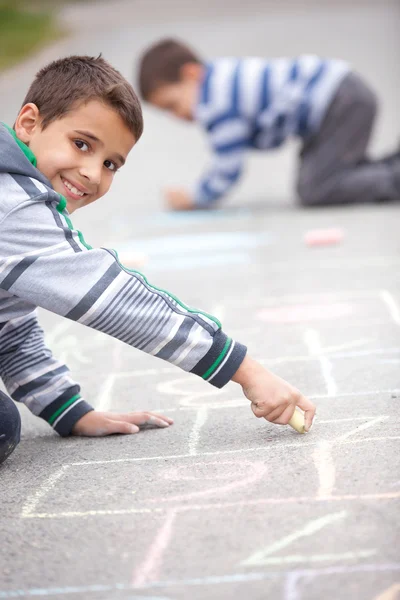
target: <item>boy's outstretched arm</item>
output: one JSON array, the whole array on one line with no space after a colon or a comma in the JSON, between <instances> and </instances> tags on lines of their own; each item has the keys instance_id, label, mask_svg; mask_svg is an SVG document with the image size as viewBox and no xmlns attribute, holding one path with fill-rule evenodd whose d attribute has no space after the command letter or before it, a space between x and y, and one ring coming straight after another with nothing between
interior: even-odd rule
<instances>
[{"instance_id":1,"label":"boy's outstretched arm","mask_svg":"<svg viewBox=\"0 0 400 600\"><path fill-rule=\"evenodd\" d=\"M65 209L65 202L51 190L31 199L24 197L5 215L0 226L0 289L30 304L34 304L108 334L138 349L164 360L198 376L220 389L231 379L240 383L246 395L255 403L262 403L257 414L275 422L285 422L290 408L303 401L296 390L245 357L247 348L233 340L222 331L221 324L212 316L185 305L171 294L150 284L142 274L123 268L113 251L88 248L81 234L74 230ZM98 417L83 416L91 433L98 425ZM56 419L63 418L70 406L64 402L57 410ZM31 179L26 192L32 192ZM108 421L107 427L116 427ZM134 419L130 424L137 425Z\"/></svg>"}]
</instances>

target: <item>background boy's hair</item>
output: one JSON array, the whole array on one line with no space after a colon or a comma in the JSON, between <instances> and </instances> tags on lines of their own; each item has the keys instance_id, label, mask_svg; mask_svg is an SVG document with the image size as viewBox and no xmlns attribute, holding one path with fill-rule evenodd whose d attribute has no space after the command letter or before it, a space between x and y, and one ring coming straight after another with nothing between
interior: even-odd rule
<instances>
[{"instance_id":1,"label":"background boy's hair","mask_svg":"<svg viewBox=\"0 0 400 600\"><path fill-rule=\"evenodd\" d=\"M96 99L111 107L118 113L137 141L143 132L143 118L140 103L130 83L100 55L96 57L84 56L71 56L53 61L38 72L25 97L22 106L28 103L33 103L38 107L42 120L42 127L46 128L50 123L66 114L75 104Z\"/></svg>"},{"instance_id":2,"label":"background boy's hair","mask_svg":"<svg viewBox=\"0 0 400 600\"><path fill-rule=\"evenodd\" d=\"M182 66L188 63L194 63L201 64L201 59L186 45L174 39L164 39L150 47L141 57L139 67L139 90L142 97L147 100L151 94L159 87L164 84L179 82L181 77L181 70Z\"/></svg>"}]
</instances>

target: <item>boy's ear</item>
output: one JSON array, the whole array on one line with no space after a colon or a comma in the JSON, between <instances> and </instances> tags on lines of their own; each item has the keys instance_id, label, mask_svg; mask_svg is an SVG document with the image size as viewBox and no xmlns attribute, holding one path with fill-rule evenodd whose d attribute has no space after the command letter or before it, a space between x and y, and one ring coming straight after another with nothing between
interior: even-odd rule
<instances>
[{"instance_id":1,"label":"boy's ear","mask_svg":"<svg viewBox=\"0 0 400 600\"><path fill-rule=\"evenodd\" d=\"M26 144L28 144L32 136L35 131L41 124L41 119L38 107L32 103L28 103L23 106L20 111L16 120L14 128L17 136L20 140Z\"/></svg>"},{"instance_id":2,"label":"boy's ear","mask_svg":"<svg viewBox=\"0 0 400 600\"><path fill-rule=\"evenodd\" d=\"M184 80L198 81L202 78L203 72L203 65L198 63L185 63L180 70L181 79Z\"/></svg>"}]
</instances>

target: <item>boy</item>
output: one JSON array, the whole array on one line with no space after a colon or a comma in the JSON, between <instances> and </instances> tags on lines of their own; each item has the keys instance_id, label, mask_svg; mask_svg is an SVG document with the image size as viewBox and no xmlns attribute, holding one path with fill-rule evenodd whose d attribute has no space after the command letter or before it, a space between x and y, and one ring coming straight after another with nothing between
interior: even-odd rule
<instances>
[{"instance_id":1,"label":"boy","mask_svg":"<svg viewBox=\"0 0 400 600\"><path fill-rule=\"evenodd\" d=\"M316 408L294 388L247 356L245 347L226 336L218 321L209 315L187 307L169 293L151 286L142 274L123 268L114 250L89 248L80 232L74 230L69 215L77 209L96 201L108 191L115 173L124 163L130 151L142 134L143 126L140 104L130 84L102 58L73 56L53 62L38 73L27 94L13 128L0 124L0 375L11 397L26 404L34 414L43 418L62 436L70 435L101 436L116 433L136 433L144 423L163 428L173 423L168 417L145 412L121 414L97 412L81 398L79 386L72 379L67 367L55 359L44 343L43 334L36 319L35 308L39 306L113 336L139 349L170 362L201 377L216 387L223 387L230 379L241 385L255 415L280 424L287 424L297 405L305 411L306 429L311 425ZM0 391L0 462L10 454L19 441L20 423L19 414L11 400Z\"/></svg>"},{"instance_id":2,"label":"boy","mask_svg":"<svg viewBox=\"0 0 400 600\"><path fill-rule=\"evenodd\" d=\"M212 165L192 190L168 189L166 195L170 208L181 210L210 208L231 189L242 173L246 152L250 149L267 150L279 147L289 136L297 136L302 142L296 191L303 206L365 202L393 201L400 199L400 153L376 162L367 161L365 156L377 108L376 97L359 76L352 72L346 63L336 60L323 60L315 56L301 56L294 59L224 58L206 63L186 45L172 39L166 39L154 45L143 55L139 67L139 84L142 97L154 105L171 113L181 119L198 122L209 136L213 153Z\"/></svg>"}]
</instances>

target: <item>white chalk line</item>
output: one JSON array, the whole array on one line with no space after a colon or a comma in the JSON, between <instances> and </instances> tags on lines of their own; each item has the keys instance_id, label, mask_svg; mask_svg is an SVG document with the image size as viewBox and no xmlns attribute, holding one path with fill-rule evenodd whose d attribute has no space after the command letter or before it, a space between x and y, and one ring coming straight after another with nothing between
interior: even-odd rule
<instances>
[{"instance_id":1,"label":"white chalk line","mask_svg":"<svg viewBox=\"0 0 400 600\"><path fill-rule=\"evenodd\" d=\"M205 424L207 420L208 414L208 408L200 408L197 412L197 416L193 427L189 437L189 455L197 455L197 448L200 438L200 433L202 428Z\"/></svg>"},{"instance_id":2,"label":"white chalk line","mask_svg":"<svg viewBox=\"0 0 400 600\"><path fill-rule=\"evenodd\" d=\"M96 411L103 411L108 409L110 405L111 393L113 389L115 383L116 377L114 373L108 375L102 387L102 391L96 403Z\"/></svg>"},{"instance_id":3,"label":"white chalk line","mask_svg":"<svg viewBox=\"0 0 400 600\"><path fill-rule=\"evenodd\" d=\"M264 565L262 566L274 565L278 566L282 565L299 563L300 564L334 561L336 562L340 560L352 560L368 558L377 554L377 550L364 550L351 552L351 551L340 553L321 554L309 555L289 555L282 557L270 557L265 559L259 566Z\"/></svg>"},{"instance_id":4,"label":"white chalk line","mask_svg":"<svg viewBox=\"0 0 400 600\"><path fill-rule=\"evenodd\" d=\"M348 514L346 510L329 514L310 521L304 525L298 530L288 535L266 547L254 553L247 559L241 562L241 566L258 566L270 563L265 561L273 554L288 547L298 540L303 538L312 536L317 532L331 524L346 518Z\"/></svg>"},{"instance_id":5,"label":"white chalk line","mask_svg":"<svg viewBox=\"0 0 400 600\"><path fill-rule=\"evenodd\" d=\"M385 421L390 417L387 416L378 416L378 417L371 419L366 423L362 424L348 432L345 433L337 438L337 441L343 441L347 439L353 435L369 428L373 427L377 424L383 423Z\"/></svg>"},{"instance_id":6,"label":"white chalk line","mask_svg":"<svg viewBox=\"0 0 400 600\"><path fill-rule=\"evenodd\" d=\"M333 367L332 363L325 355L321 344L319 332L313 329L309 329L305 331L303 338L311 356L318 359L328 395L333 396L337 394L337 386L333 374Z\"/></svg>"},{"instance_id":7,"label":"white chalk line","mask_svg":"<svg viewBox=\"0 0 400 600\"><path fill-rule=\"evenodd\" d=\"M303 442L284 444L277 444L273 446L267 446L226 450L201 452L195 456L215 456L251 452L271 451L276 450L280 451L287 448L301 448L310 446L314 446L319 442ZM191 454L178 454L176 455L166 455L147 457L129 457L114 459L106 459L90 461L69 463L69 466L87 466L95 464L107 464L129 462L135 462L161 460L161 461L188 458L194 458ZM399 440L400 436L379 436L349 440L337 440L334 444L353 444L364 443L372 441L382 441Z\"/></svg>"},{"instance_id":8,"label":"white chalk line","mask_svg":"<svg viewBox=\"0 0 400 600\"><path fill-rule=\"evenodd\" d=\"M313 458L319 478L319 486L317 492L317 498L328 498L333 495L333 490L335 485L336 473L332 452L332 443L326 440L324 440L317 445L313 453Z\"/></svg>"},{"instance_id":9,"label":"white chalk line","mask_svg":"<svg viewBox=\"0 0 400 600\"><path fill-rule=\"evenodd\" d=\"M400 311L399 307L392 294L387 290L381 290L379 295L383 302L386 306L388 310L391 317L395 323L395 324L400 326Z\"/></svg>"},{"instance_id":10,"label":"white chalk line","mask_svg":"<svg viewBox=\"0 0 400 600\"><path fill-rule=\"evenodd\" d=\"M229 508L255 506L307 503L340 502L386 500L388 501L400 499L400 492L383 492L372 494L350 494L325 497L302 496L279 498L265 498L253 500L212 503L196 504L189 505L175 506L174 510L180 513L182 512L212 510L224 510ZM39 519L47 519L70 518L108 516L127 515L149 513L156 513L167 512L168 508L155 507L154 509L144 508L133 508L110 510L71 511L55 513L34 513L26 515L21 515L22 518Z\"/></svg>"},{"instance_id":11,"label":"white chalk line","mask_svg":"<svg viewBox=\"0 0 400 600\"><path fill-rule=\"evenodd\" d=\"M35 510L38 504L42 499L45 496L51 491L60 478L64 475L66 471L71 465L64 465L48 477L45 481L33 495L29 497L25 503L22 508L21 515L22 518L26 518L30 517Z\"/></svg>"},{"instance_id":12,"label":"white chalk line","mask_svg":"<svg viewBox=\"0 0 400 600\"><path fill-rule=\"evenodd\" d=\"M102 391L100 396L96 404L96 410L101 411L105 411L109 409L112 403L112 392L115 384L116 378L116 372L118 368L120 360L121 351L122 347L121 344L114 344L112 351L112 358L111 373L107 377L102 387Z\"/></svg>"},{"instance_id":13,"label":"white chalk line","mask_svg":"<svg viewBox=\"0 0 400 600\"><path fill-rule=\"evenodd\" d=\"M132 585L135 587L141 587L148 581L153 579L157 576L162 564L164 554L168 547L173 533L173 529L177 514L176 510L170 510L166 515L164 523L158 532L144 560L135 570L133 576Z\"/></svg>"},{"instance_id":14,"label":"white chalk line","mask_svg":"<svg viewBox=\"0 0 400 600\"><path fill-rule=\"evenodd\" d=\"M350 566L337 566L312 569L269 571L244 573L235 573L193 578L169 580L160 580L145 584L141 589L176 587L207 586L234 583L241 583L293 577L297 580L304 577L314 577L363 572L381 572L400 571L400 564L395 563L369 564ZM64 595L74 593L87 594L100 592L125 591L135 591L134 586L124 583L116 583L109 585L97 585L60 587L54 588L36 588L0 591L0 599L23 597L58 595ZM144 597L134 595L134 600L171 600L163 596L148 596Z\"/></svg>"}]
</instances>

